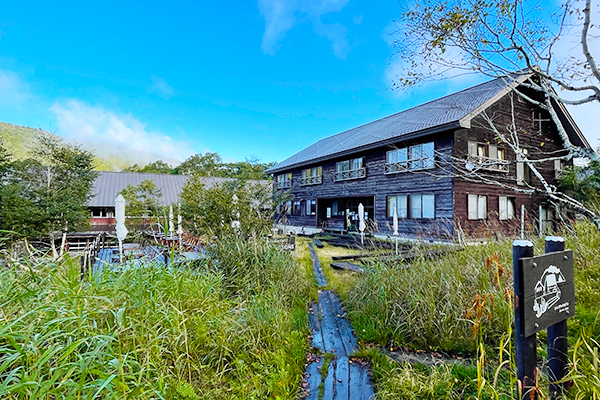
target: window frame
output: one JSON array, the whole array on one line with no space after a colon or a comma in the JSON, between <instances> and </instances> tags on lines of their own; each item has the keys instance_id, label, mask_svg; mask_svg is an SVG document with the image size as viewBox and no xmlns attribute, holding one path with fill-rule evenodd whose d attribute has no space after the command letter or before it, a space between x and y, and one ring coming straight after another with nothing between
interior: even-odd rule
<instances>
[{"instance_id":1,"label":"window frame","mask_svg":"<svg viewBox=\"0 0 600 400\"><path fill-rule=\"evenodd\" d=\"M394 195L390 196L387 196L386 205L387 209L386 210L386 214L387 218L393 218L393 213L394 207L398 209L397 214L398 219L404 219L408 218L408 195ZM403 202L404 207L400 206Z\"/></svg>"},{"instance_id":2,"label":"window frame","mask_svg":"<svg viewBox=\"0 0 600 400\"><path fill-rule=\"evenodd\" d=\"M384 168L384 174L391 174L409 171L414 171L431 169L435 168L435 141L427 142L390 150L386 152L386 158ZM398 155L402 155L400 161Z\"/></svg>"},{"instance_id":3,"label":"window frame","mask_svg":"<svg viewBox=\"0 0 600 400\"><path fill-rule=\"evenodd\" d=\"M277 175L277 177L275 181L275 184L278 189L291 188L292 186L292 173L290 172L286 173Z\"/></svg>"},{"instance_id":4,"label":"window frame","mask_svg":"<svg viewBox=\"0 0 600 400\"><path fill-rule=\"evenodd\" d=\"M474 194L467 194L467 219L472 221L483 220L488 220L488 200L487 195Z\"/></svg>"},{"instance_id":5,"label":"window frame","mask_svg":"<svg viewBox=\"0 0 600 400\"><path fill-rule=\"evenodd\" d=\"M476 167L487 170L494 171L508 172L508 163L506 160L506 151L504 147L491 143L485 143L472 140L468 140L467 153L467 160L475 164Z\"/></svg>"},{"instance_id":6,"label":"window frame","mask_svg":"<svg viewBox=\"0 0 600 400\"><path fill-rule=\"evenodd\" d=\"M499 208L498 213L500 221L508 221L512 220L516 218L516 213L517 209L516 204L516 197L512 196L499 196ZM512 203L512 214L509 206Z\"/></svg>"},{"instance_id":7,"label":"window frame","mask_svg":"<svg viewBox=\"0 0 600 400\"><path fill-rule=\"evenodd\" d=\"M316 199L312 200L306 200L306 216L315 215L316 215ZM313 211L313 207L314 205L314 209Z\"/></svg>"},{"instance_id":8,"label":"window frame","mask_svg":"<svg viewBox=\"0 0 600 400\"><path fill-rule=\"evenodd\" d=\"M341 181L364 178L366 177L365 157L357 157L353 158L336 162L334 177L334 181Z\"/></svg>"},{"instance_id":9,"label":"window frame","mask_svg":"<svg viewBox=\"0 0 600 400\"><path fill-rule=\"evenodd\" d=\"M409 204L409 208L408 213L411 219L427 219L431 220L436 218L435 193L422 193L418 194L410 194ZM432 214L425 214L426 206L425 199L432 201ZM419 210L417 214L417 210Z\"/></svg>"},{"instance_id":10,"label":"window frame","mask_svg":"<svg viewBox=\"0 0 600 400\"><path fill-rule=\"evenodd\" d=\"M323 175L322 172L322 166L313 167L302 169L301 174L301 178L300 185L303 186L314 185L321 184Z\"/></svg>"}]
</instances>

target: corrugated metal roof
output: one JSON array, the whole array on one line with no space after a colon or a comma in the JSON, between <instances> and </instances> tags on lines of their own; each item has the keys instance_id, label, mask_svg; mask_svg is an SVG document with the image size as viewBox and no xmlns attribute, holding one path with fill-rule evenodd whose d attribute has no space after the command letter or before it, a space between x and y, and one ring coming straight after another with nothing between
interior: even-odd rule
<instances>
[{"instance_id":1,"label":"corrugated metal roof","mask_svg":"<svg viewBox=\"0 0 600 400\"><path fill-rule=\"evenodd\" d=\"M93 196L88 207L115 207L115 199L119 192L129 185L137 186L142 182L146 180L152 180L156 186L162 191L162 196L159 200L162 206L177 203L182 189L189 177L185 175L159 174L149 173L121 172L115 172L101 171L94 183L92 191ZM216 183L231 180L230 178L224 178L208 177L204 178L206 187L210 187Z\"/></svg>"},{"instance_id":2,"label":"corrugated metal roof","mask_svg":"<svg viewBox=\"0 0 600 400\"><path fill-rule=\"evenodd\" d=\"M459 121L473 113L487 102L508 89L515 81L514 78L498 78L441 98L389 116L347 131L322 139L278 164L268 169L268 173L278 172L296 166L331 158L340 153L345 154L354 150L359 151L377 143L396 140L420 132L426 134L437 128L454 124L458 127ZM522 74L517 76L526 76Z\"/></svg>"}]
</instances>

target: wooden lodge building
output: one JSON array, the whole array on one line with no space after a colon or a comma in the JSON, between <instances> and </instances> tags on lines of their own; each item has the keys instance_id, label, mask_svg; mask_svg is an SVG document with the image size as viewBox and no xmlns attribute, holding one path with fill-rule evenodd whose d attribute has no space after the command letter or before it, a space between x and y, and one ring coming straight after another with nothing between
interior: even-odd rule
<instances>
[{"instance_id":1,"label":"wooden lodge building","mask_svg":"<svg viewBox=\"0 0 600 400\"><path fill-rule=\"evenodd\" d=\"M529 160L541 159L567 154L549 113L519 96L513 89L529 78L528 73L510 78L498 78L424 104L320 140L266 171L274 176L275 190L280 193L288 192L292 199L279 205L278 223L296 232L313 232L321 230L356 231L358 224L358 207L361 202L365 208L368 230L377 235L392 235L394 207L399 219L399 232L402 237L450 239L463 234L473 237L487 237L496 231L512 236L518 233L521 216L521 205L525 206L525 219L529 228L537 227L540 218L546 223L553 219L553 208L542 194L518 191L541 185L524 162L519 162L517 155L490 127L490 118L500 133L510 137L506 127L510 126L514 115L520 147ZM559 117L572 145L586 148L590 146L563 105L555 103L554 110ZM549 184L554 184L565 164L564 160L549 160L535 165ZM518 91L530 97L539 95L520 85Z\"/></svg>"}]
</instances>

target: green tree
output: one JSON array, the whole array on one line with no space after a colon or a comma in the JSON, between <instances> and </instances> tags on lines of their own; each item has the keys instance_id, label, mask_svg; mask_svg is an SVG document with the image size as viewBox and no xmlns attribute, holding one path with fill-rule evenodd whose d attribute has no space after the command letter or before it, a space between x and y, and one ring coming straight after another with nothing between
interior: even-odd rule
<instances>
[{"instance_id":1,"label":"green tree","mask_svg":"<svg viewBox=\"0 0 600 400\"><path fill-rule=\"evenodd\" d=\"M34 158L14 162L9 165L2 191L2 211L4 228L28 238L39 238L47 235L54 237L55 233L80 230L89 227L89 214L87 207L91 194L91 189L97 174L93 169L93 154L75 145L67 144L56 137L48 135L41 135L33 147L32 153Z\"/></svg>"},{"instance_id":2,"label":"green tree","mask_svg":"<svg viewBox=\"0 0 600 400\"><path fill-rule=\"evenodd\" d=\"M238 180L225 181L208 186L205 179L198 175L192 175L184 187L181 196L181 205L182 215L189 231L196 234L212 236L220 236L237 233L247 237L253 235L267 233L271 227L273 214L272 186ZM239 221L238 227L235 221Z\"/></svg>"},{"instance_id":3,"label":"green tree","mask_svg":"<svg viewBox=\"0 0 600 400\"><path fill-rule=\"evenodd\" d=\"M171 174L175 174L176 170L167 163L161 160L156 161L143 166L136 164L132 166L123 169L124 172L131 172L150 173Z\"/></svg>"},{"instance_id":4,"label":"green tree","mask_svg":"<svg viewBox=\"0 0 600 400\"><path fill-rule=\"evenodd\" d=\"M595 212L600 214L600 162L592 160L587 166L576 166L569 168L562 172L561 176L559 189L582 203Z\"/></svg>"},{"instance_id":5,"label":"green tree","mask_svg":"<svg viewBox=\"0 0 600 400\"><path fill-rule=\"evenodd\" d=\"M270 163L262 163L259 158L254 157L238 162L224 163L220 155L216 153L210 153L208 152L202 155L198 154L193 155L186 160L175 169L176 173L186 175L195 175L206 177L222 177L246 180L255 180L270 179L270 175L265 174L265 170L275 164L274 162Z\"/></svg>"},{"instance_id":6,"label":"green tree","mask_svg":"<svg viewBox=\"0 0 600 400\"><path fill-rule=\"evenodd\" d=\"M220 154L208 152L202 155L198 154L192 155L177 167L176 168L176 173L184 175L190 175L194 174L206 177L223 177L223 162Z\"/></svg>"},{"instance_id":7,"label":"green tree","mask_svg":"<svg viewBox=\"0 0 600 400\"><path fill-rule=\"evenodd\" d=\"M128 216L147 218L152 215L156 215L160 209L160 203L159 201L162 196L162 191L158 188L152 180L144 180L137 186L129 185L120 192L127 202L127 208L126 212Z\"/></svg>"}]
</instances>

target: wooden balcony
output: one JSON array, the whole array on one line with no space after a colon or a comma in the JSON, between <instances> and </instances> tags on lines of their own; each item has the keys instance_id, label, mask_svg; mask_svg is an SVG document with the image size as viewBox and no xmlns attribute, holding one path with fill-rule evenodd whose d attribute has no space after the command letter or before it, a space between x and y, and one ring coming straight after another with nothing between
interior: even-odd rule
<instances>
[{"instance_id":1,"label":"wooden balcony","mask_svg":"<svg viewBox=\"0 0 600 400\"><path fill-rule=\"evenodd\" d=\"M365 178L366 176L366 169L365 167L357 169L339 172L334 173L334 181L340 181L356 179Z\"/></svg>"},{"instance_id":2,"label":"wooden balcony","mask_svg":"<svg viewBox=\"0 0 600 400\"><path fill-rule=\"evenodd\" d=\"M302 177L300 183L301 186L315 185L323 183L322 182L322 175L318 175L316 176L306 177Z\"/></svg>"},{"instance_id":3,"label":"wooden balcony","mask_svg":"<svg viewBox=\"0 0 600 400\"><path fill-rule=\"evenodd\" d=\"M408 162L406 161L400 161L402 162L390 163L386 163L384 166L384 173L387 174L391 174L401 172L408 170Z\"/></svg>"},{"instance_id":4,"label":"wooden balcony","mask_svg":"<svg viewBox=\"0 0 600 400\"><path fill-rule=\"evenodd\" d=\"M275 185L277 189L281 189L290 188L292 187L292 181L290 180L287 180L283 181L279 181L275 182Z\"/></svg>"},{"instance_id":5,"label":"wooden balcony","mask_svg":"<svg viewBox=\"0 0 600 400\"><path fill-rule=\"evenodd\" d=\"M498 171L507 172L510 162L506 160L494 158L479 156L469 156L467 161L475 165L475 169L484 169L494 171Z\"/></svg>"}]
</instances>

